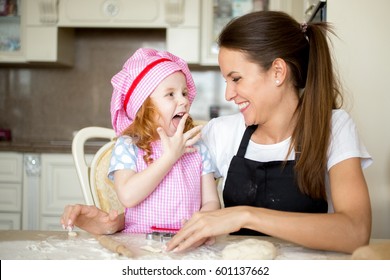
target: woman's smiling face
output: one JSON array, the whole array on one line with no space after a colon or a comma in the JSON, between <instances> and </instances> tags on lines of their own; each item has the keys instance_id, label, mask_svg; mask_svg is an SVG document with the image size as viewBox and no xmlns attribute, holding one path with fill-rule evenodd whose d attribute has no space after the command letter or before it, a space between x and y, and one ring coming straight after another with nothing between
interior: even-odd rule
<instances>
[{"instance_id":1,"label":"woman's smiling face","mask_svg":"<svg viewBox=\"0 0 390 280\"><path fill-rule=\"evenodd\" d=\"M275 108L280 102L280 95L276 92L275 79L271 70L267 71L262 70L258 65L248 60L243 52L238 51L222 47L219 52L219 63L222 75L226 81L226 89L225 96L226 100L235 102L243 116L247 125L258 124L262 124L270 118Z\"/></svg>"},{"instance_id":2,"label":"woman's smiling face","mask_svg":"<svg viewBox=\"0 0 390 280\"><path fill-rule=\"evenodd\" d=\"M190 102L189 102L187 85L185 75L181 72L175 72L164 79L156 88L150 96L151 100L161 114L157 116L157 121L164 130L168 136L172 136L176 131L179 122L184 114L189 112L190 106Z\"/></svg>"}]
</instances>

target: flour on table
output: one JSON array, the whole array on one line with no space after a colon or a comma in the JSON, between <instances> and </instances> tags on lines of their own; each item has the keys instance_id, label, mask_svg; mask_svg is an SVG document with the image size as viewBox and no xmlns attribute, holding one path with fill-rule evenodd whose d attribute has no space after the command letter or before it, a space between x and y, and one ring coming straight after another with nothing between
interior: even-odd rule
<instances>
[{"instance_id":1,"label":"flour on table","mask_svg":"<svg viewBox=\"0 0 390 280\"><path fill-rule=\"evenodd\" d=\"M246 239L235 243L228 245L223 249L222 254L222 258L226 260L270 260L275 258L277 254L276 247L270 242L262 240L254 239Z\"/></svg>"},{"instance_id":2,"label":"flour on table","mask_svg":"<svg viewBox=\"0 0 390 280\"><path fill-rule=\"evenodd\" d=\"M49 237L45 240L17 240L4 242L0 241L0 259L8 259L12 260L27 259L29 260L36 259L42 260L43 259L66 260L83 259L91 259L95 260L102 259L128 259L126 258L101 247L95 238L89 238L79 239L80 234L76 237L64 239L63 234L60 238L54 237ZM68 233L64 233L66 237Z\"/></svg>"}]
</instances>

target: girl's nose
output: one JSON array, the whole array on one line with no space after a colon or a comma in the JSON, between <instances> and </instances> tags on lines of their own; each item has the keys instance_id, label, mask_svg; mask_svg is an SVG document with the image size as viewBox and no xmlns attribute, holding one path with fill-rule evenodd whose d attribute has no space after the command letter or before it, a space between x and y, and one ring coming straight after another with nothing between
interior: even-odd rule
<instances>
[{"instance_id":1,"label":"girl's nose","mask_svg":"<svg viewBox=\"0 0 390 280\"><path fill-rule=\"evenodd\" d=\"M178 101L179 105L185 105L189 104L189 100L187 96L184 96L182 95L180 96Z\"/></svg>"}]
</instances>

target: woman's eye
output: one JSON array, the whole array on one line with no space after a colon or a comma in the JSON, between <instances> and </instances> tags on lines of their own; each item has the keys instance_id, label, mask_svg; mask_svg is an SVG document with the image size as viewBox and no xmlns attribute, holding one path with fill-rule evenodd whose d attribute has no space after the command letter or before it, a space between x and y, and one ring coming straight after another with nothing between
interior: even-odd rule
<instances>
[{"instance_id":1,"label":"woman's eye","mask_svg":"<svg viewBox=\"0 0 390 280\"><path fill-rule=\"evenodd\" d=\"M238 77L236 78L232 78L233 83L234 82L237 82L242 78Z\"/></svg>"}]
</instances>

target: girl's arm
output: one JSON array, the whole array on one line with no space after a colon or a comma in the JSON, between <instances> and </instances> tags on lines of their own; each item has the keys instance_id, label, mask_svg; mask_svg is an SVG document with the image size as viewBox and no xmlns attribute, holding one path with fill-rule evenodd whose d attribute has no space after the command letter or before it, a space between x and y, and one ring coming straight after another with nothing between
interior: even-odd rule
<instances>
[{"instance_id":1,"label":"girl's arm","mask_svg":"<svg viewBox=\"0 0 390 280\"><path fill-rule=\"evenodd\" d=\"M201 188L202 196L202 205L200 211L210 211L220 209L220 202L217 190L217 186L213 173L209 173L202 176L202 190Z\"/></svg>"},{"instance_id":2,"label":"girl's arm","mask_svg":"<svg viewBox=\"0 0 390 280\"><path fill-rule=\"evenodd\" d=\"M175 163L175 159L169 155L169 152L167 152L141 172L136 172L130 169L116 170L114 176L114 185L120 201L125 207L132 207L139 204L141 202L152 193Z\"/></svg>"},{"instance_id":3,"label":"girl's arm","mask_svg":"<svg viewBox=\"0 0 390 280\"><path fill-rule=\"evenodd\" d=\"M200 212L204 212L216 210L221 207L217 189L217 185L213 173L209 173L202 176L202 204ZM195 243L190 246L192 247L197 247L203 244L211 245L215 243L215 237L213 236L206 237L199 240Z\"/></svg>"},{"instance_id":4,"label":"girl's arm","mask_svg":"<svg viewBox=\"0 0 390 280\"><path fill-rule=\"evenodd\" d=\"M176 132L172 137L168 137L162 128L158 128L157 131L163 144L163 153L161 157L156 160L141 172L136 172L132 170L117 170L114 174L114 185L120 201L125 207L133 207L143 201L146 197L152 193L175 163L184 153L197 151L193 146L200 138L200 134L201 126L197 126L184 133L183 132L188 113L181 119Z\"/></svg>"}]
</instances>

